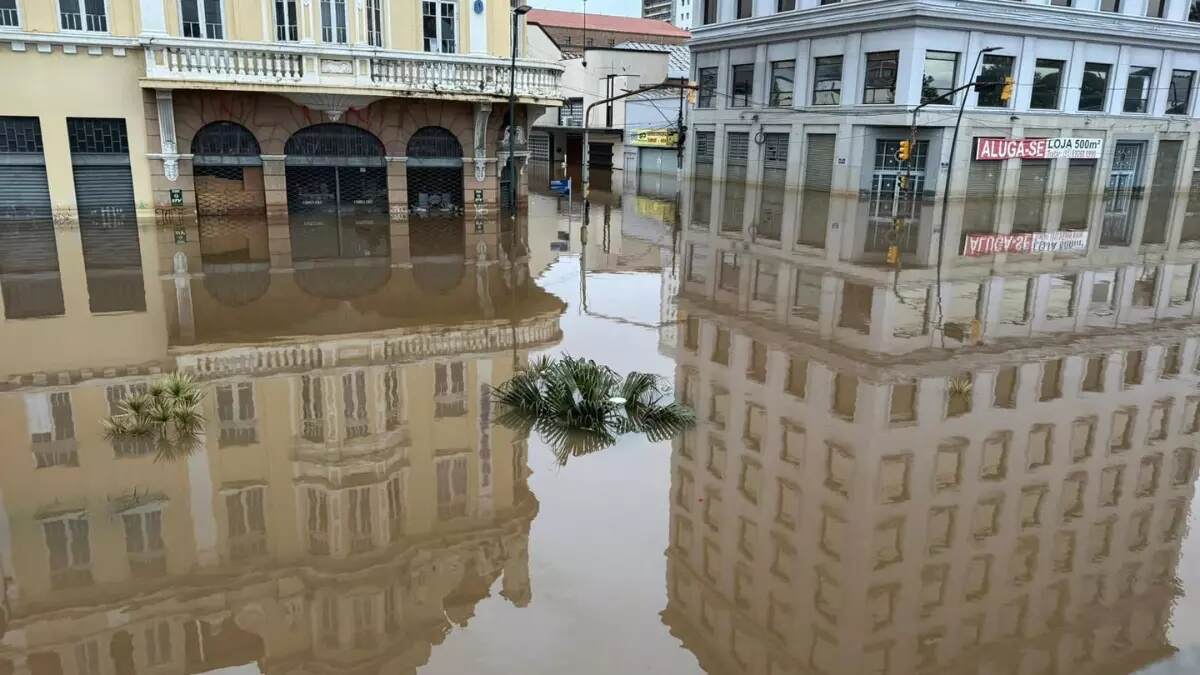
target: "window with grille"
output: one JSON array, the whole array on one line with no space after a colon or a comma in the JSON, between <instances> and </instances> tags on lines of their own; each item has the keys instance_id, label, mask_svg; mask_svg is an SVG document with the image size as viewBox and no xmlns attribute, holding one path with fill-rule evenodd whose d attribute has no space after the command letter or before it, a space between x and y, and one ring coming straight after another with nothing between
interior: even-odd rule
<instances>
[{"instance_id":1,"label":"window with grille","mask_svg":"<svg viewBox=\"0 0 1200 675\"><path fill-rule=\"evenodd\" d=\"M456 27L456 3L426 0L422 3L423 13L423 34L424 52L453 53L457 52Z\"/></svg>"},{"instance_id":2,"label":"window with grille","mask_svg":"<svg viewBox=\"0 0 1200 675\"><path fill-rule=\"evenodd\" d=\"M0 117L0 153L43 153L43 140L38 119L34 117Z\"/></svg>"},{"instance_id":3,"label":"window with grille","mask_svg":"<svg viewBox=\"0 0 1200 675\"><path fill-rule=\"evenodd\" d=\"M322 41L330 43L347 43L347 23L346 0L320 0L320 6L322 33Z\"/></svg>"},{"instance_id":4,"label":"window with grille","mask_svg":"<svg viewBox=\"0 0 1200 675\"><path fill-rule=\"evenodd\" d=\"M18 27L19 23L19 17L17 5L17 0L0 0L0 26Z\"/></svg>"},{"instance_id":5,"label":"window with grille","mask_svg":"<svg viewBox=\"0 0 1200 675\"><path fill-rule=\"evenodd\" d=\"M870 219L865 250L873 252L885 252L890 245L896 245L904 252L915 252L922 204L921 197L924 190L925 171L928 141L918 141L913 148L909 166L897 159L900 140L877 139L876 143L875 162L869 206ZM895 224L896 218L904 218L907 226L902 230L897 230Z\"/></svg>"},{"instance_id":6,"label":"window with grille","mask_svg":"<svg viewBox=\"0 0 1200 675\"><path fill-rule=\"evenodd\" d=\"M60 18L60 26L62 30L77 31L107 32L108 29L105 0L59 0Z\"/></svg>"},{"instance_id":7,"label":"window with grille","mask_svg":"<svg viewBox=\"0 0 1200 675\"><path fill-rule=\"evenodd\" d=\"M575 98L569 98L565 100L563 106L559 108L559 126L583 127L583 99L579 97Z\"/></svg>"},{"instance_id":8,"label":"window with grille","mask_svg":"<svg viewBox=\"0 0 1200 675\"><path fill-rule=\"evenodd\" d=\"M180 6L183 37L196 38L223 39L223 21L221 0L181 0Z\"/></svg>"},{"instance_id":9,"label":"window with grille","mask_svg":"<svg viewBox=\"0 0 1200 675\"><path fill-rule=\"evenodd\" d=\"M123 119L101 118L67 118L69 146L72 153L126 154L129 149L127 132Z\"/></svg>"}]
</instances>

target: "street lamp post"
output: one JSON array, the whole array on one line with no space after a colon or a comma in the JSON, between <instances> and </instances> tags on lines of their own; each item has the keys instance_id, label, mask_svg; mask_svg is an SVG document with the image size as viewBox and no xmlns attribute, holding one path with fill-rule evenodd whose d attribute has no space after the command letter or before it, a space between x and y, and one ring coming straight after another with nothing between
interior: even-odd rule
<instances>
[{"instance_id":1,"label":"street lamp post","mask_svg":"<svg viewBox=\"0 0 1200 675\"><path fill-rule=\"evenodd\" d=\"M511 53L510 76L509 105L507 130L508 138L508 148L507 167L509 174L509 192L511 217L515 223L517 212L517 183L515 169L515 128L516 123L515 114L516 103L515 86L515 72L518 47L518 26L519 18L531 10L530 5L517 5L512 8L511 31Z\"/></svg>"},{"instance_id":2,"label":"street lamp post","mask_svg":"<svg viewBox=\"0 0 1200 675\"><path fill-rule=\"evenodd\" d=\"M951 188L955 154L962 120L968 95L964 95L961 100L952 137L948 159L939 230L935 286L937 290L937 324L939 331L944 341L944 317L942 303L942 273L949 201L949 193ZM976 74L983 55L1000 50L1000 47L987 47L979 51L964 89L970 87L977 88ZM913 114L913 128L916 129L916 110Z\"/></svg>"}]
</instances>

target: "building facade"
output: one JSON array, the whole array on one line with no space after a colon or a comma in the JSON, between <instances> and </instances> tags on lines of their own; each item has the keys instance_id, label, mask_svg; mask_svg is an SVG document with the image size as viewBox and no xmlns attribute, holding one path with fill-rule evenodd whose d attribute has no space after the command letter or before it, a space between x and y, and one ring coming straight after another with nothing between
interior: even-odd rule
<instances>
[{"instance_id":1,"label":"building facade","mask_svg":"<svg viewBox=\"0 0 1200 675\"><path fill-rule=\"evenodd\" d=\"M642 5L641 14L642 18L671 23L674 23L673 19L674 15L674 6L672 0L643 0Z\"/></svg>"},{"instance_id":2,"label":"building facade","mask_svg":"<svg viewBox=\"0 0 1200 675\"><path fill-rule=\"evenodd\" d=\"M51 3L17 0L0 9L0 67L12 85L0 108L0 202L7 220L109 221L168 210L187 216L271 217L260 234L276 258L290 257L292 242L286 217L332 221L350 218L403 228L408 219L495 211L507 160L499 154L507 124L511 42L509 8L501 3L416 2L407 0L202 2L195 0L118 0ZM558 105L560 67L519 57L515 72L518 136L540 107Z\"/></svg>"},{"instance_id":3,"label":"building facade","mask_svg":"<svg viewBox=\"0 0 1200 675\"><path fill-rule=\"evenodd\" d=\"M1193 179L1197 158L1197 15L1189 3L1002 2L738 2L713 0L698 8L692 20L693 79L700 85L692 120L687 174L695 179L686 210L698 224L736 235L753 233L754 246L798 252L827 263L881 264L895 245L903 272L942 265L943 271L982 266L1038 265L1038 256L1016 253L963 257L964 244L971 235L1030 235L1087 242L1065 258L1110 263L1145 258L1180 264L1195 260L1200 233ZM984 139L1078 139L1095 150L1073 157L1044 152L1013 158L987 154ZM922 104L911 161L896 159L899 141L909 139L913 109ZM1012 98L1005 99L1001 85L950 93L974 77L990 83L1013 78ZM965 99L966 109L956 147L951 149L957 106ZM941 198L949 192L949 208L943 223Z\"/></svg>"}]
</instances>

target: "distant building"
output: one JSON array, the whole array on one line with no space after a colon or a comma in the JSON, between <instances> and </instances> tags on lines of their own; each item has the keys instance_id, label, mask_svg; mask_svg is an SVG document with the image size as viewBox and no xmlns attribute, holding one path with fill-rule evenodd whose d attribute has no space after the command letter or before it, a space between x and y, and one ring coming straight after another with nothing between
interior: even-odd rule
<instances>
[{"instance_id":1,"label":"distant building","mask_svg":"<svg viewBox=\"0 0 1200 675\"><path fill-rule=\"evenodd\" d=\"M686 30L690 30L692 25L692 0L673 0L672 14L671 21L675 26Z\"/></svg>"},{"instance_id":2,"label":"distant building","mask_svg":"<svg viewBox=\"0 0 1200 675\"><path fill-rule=\"evenodd\" d=\"M678 90L666 90L649 94L651 98L631 97L595 107L587 114L588 106L618 94L685 77L688 71L687 50L684 46L642 42L621 42L616 46L594 47L572 50L553 38L546 26L531 20L528 46L530 57L545 61L558 61L564 68L563 87L567 94L562 108L549 109L534 120L529 145L532 158L576 172L582 164L584 127L588 127L590 166L594 169L623 169L638 166L639 149L629 144L640 137L639 144L670 155L667 171L673 181L676 173L676 141L672 137L679 111ZM596 183L607 176L592 175L593 186L610 187ZM636 19L672 31L672 26Z\"/></svg>"},{"instance_id":3,"label":"distant building","mask_svg":"<svg viewBox=\"0 0 1200 675\"><path fill-rule=\"evenodd\" d=\"M642 17L646 19L671 23L674 21L674 0L642 0Z\"/></svg>"},{"instance_id":4,"label":"distant building","mask_svg":"<svg viewBox=\"0 0 1200 675\"><path fill-rule=\"evenodd\" d=\"M583 47L611 47L623 42L634 40L647 43L672 45L685 43L691 36L688 31L669 24L670 6L663 20L534 9L527 14L527 25L539 25L563 51L578 56ZM655 4L663 4L661 0Z\"/></svg>"}]
</instances>

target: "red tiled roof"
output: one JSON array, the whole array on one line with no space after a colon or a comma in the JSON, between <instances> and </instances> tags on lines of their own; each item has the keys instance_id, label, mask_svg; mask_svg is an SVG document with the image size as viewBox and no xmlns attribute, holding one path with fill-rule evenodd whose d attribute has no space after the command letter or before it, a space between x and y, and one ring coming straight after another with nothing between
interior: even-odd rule
<instances>
[{"instance_id":1,"label":"red tiled roof","mask_svg":"<svg viewBox=\"0 0 1200 675\"><path fill-rule=\"evenodd\" d=\"M583 29L585 25L590 30L684 38L690 37L690 32L676 27L667 22L642 18L596 14L588 14L541 9L531 9L527 15L527 22L548 27L572 29Z\"/></svg>"}]
</instances>

